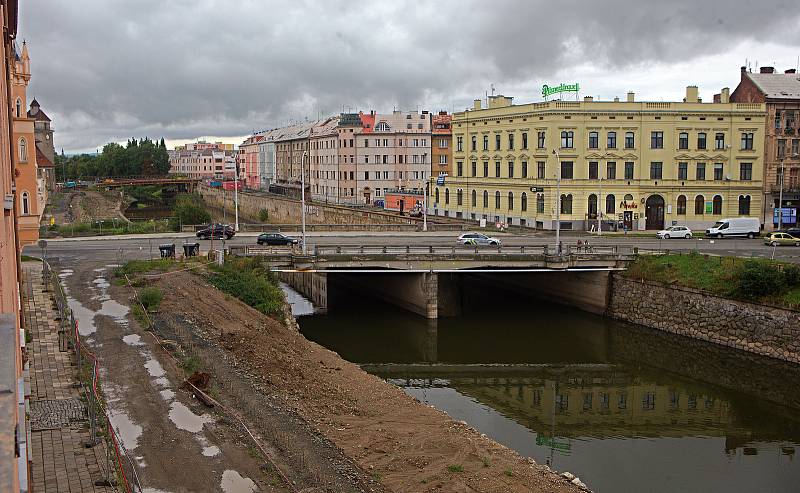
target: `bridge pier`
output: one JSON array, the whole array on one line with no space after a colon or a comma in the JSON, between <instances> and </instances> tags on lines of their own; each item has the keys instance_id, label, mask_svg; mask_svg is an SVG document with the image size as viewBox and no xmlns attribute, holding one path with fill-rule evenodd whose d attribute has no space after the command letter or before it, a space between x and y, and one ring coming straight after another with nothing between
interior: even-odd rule
<instances>
[{"instance_id":1,"label":"bridge pier","mask_svg":"<svg viewBox=\"0 0 800 493\"><path fill-rule=\"evenodd\" d=\"M286 283L307 298L312 301L316 312L321 313L326 313L328 309L328 274L324 273L310 272L278 272L278 278Z\"/></svg>"}]
</instances>

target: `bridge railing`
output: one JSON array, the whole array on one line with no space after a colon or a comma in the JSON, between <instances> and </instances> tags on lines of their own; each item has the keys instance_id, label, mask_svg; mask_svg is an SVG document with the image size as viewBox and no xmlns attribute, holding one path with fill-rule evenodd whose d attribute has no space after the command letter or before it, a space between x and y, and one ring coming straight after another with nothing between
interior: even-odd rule
<instances>
[{"instance_id":1,"label":"bridge railing","mask_svg":"<svg viewBox=\"0 0 800 493\"><path fill-rule=\"evenodd\" d=\"M447 246L437 245L387 245L383 246L375 245L364 246L342 245L314 245L307 253L312 256L359 255L431 255L437 256L476 255L533 256L591 258L595 256L613 256L630 255L635 253L635 247L623 245L619 245L577 248L570 246L565 247L560 253L550 245L539 244L539 245L509 246L487 246L455 245ZM298 256L302 253L299 246L265 246L235 245L230 247L231 254L235 255L258 256L278 256L285 257Z\"/></svg>"}]
</instances>

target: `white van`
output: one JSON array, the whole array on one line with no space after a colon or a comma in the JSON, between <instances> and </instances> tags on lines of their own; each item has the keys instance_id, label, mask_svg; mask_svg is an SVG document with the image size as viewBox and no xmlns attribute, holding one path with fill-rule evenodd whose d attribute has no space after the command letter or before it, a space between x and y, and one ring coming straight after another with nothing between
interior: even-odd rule
<instances>
[{"instance_id":1,"label":"white van","mask_svg":"<svg viewBox=\"0 0 800 493\"><path fill-rule=\"evenodd\" d=\"M713 226L706 230L706 236L719 238L740 236L741 237L754 238L759 236L761 227L760 220L756 218L741 217L743 218L726 218L716 222Z\"/></svg>"}]
</instances>

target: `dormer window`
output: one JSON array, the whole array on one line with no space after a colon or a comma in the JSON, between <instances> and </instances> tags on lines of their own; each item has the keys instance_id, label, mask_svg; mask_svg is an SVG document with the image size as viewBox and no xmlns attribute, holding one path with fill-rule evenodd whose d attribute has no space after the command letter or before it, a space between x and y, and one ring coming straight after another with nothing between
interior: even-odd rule
<instances>
[{"instance_id":1,"label":"dormer window","mask_svg":"<svg viewBox=\"0 0 800 493\"><path fill-rule=\"evenodd\" d=\"M390 129L389 125L385 122L381 122L376 125L375 130L378 132L388 132L391 130Z\"/></svg>"}]
</instances>

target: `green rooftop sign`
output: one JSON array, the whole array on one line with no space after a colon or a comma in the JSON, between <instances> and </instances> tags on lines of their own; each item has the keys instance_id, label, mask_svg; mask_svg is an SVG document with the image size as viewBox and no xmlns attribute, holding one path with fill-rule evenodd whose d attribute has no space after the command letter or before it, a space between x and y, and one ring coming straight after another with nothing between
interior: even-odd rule
<instances>
[{"instance_id":1,"label":"green rooftop sign","mask_svg":"<svg viewBox=\"0 0 800 493\"><path fill-rule=\"evenodd\" d=\"M546 84L542 86L542 97L546 98L551 95L566 92L579 92L579 83L571 84L567 84L561 83L559 86L551 87Z\"/></svg>"}]
</instances>

